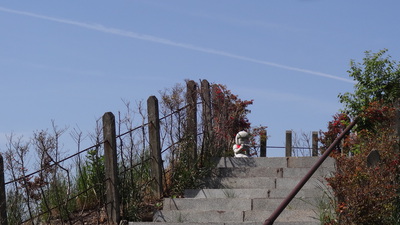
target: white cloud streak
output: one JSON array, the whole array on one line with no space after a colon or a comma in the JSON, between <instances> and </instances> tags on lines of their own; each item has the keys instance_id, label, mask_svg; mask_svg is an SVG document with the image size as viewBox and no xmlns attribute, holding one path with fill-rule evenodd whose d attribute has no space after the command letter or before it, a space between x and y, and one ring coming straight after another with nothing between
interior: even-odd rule
<instances>
[{"instance_id":1,"label":"white cloud streak","mask_svg":"<svg viewBox=\"0 0 400 225\"><path fill-rule=\"evenodd\" d=\"M119 29L107 27L99 24L92 24L70 20L46 16L29 12L16 10L0 7L0 11L37 18L49 21L76 26L105 33L117 35L131 38L146 41L167 45L191 50L205 53L217 55L240 60L264 65L283 69L298 72L304 73L327 78L345 82L350 83L356 83L352 80L333 75L316 71L294 67L289 66L267 61L257 59L249 57L238 55L223 51L193 45L184 43L181 43L158 37Z\"/></svg>"}]
</instances>

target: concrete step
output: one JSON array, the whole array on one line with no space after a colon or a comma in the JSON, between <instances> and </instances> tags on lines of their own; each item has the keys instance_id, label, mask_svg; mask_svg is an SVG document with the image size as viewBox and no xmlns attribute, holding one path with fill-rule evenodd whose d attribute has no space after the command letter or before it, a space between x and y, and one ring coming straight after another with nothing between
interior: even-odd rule
<instances>
[{"instance_id":1,"label":"concrete step","mask_svg":"<svg viewBox=\"0 0 400 225\"><path fill-rule=\"evenodd\" d=\"M208 211L212 210L217 211L236 211L265 210L275 210L281 203L284 199L277 199L257 198L253 199L243 198L205 198L201 199L181 198L168 198L164 199L163 208L163 212L173 210L179 210L183 212L187 210ZM291 201L287 208L289 210L315 210L317 205L314 198L304 198L298 199L296 198Z\"/></svg>"},{"instance_id":2,"label":"concrete step","mask_svg":"<svg viewBox=\"0 0 400 225\"><path fill-rule=\"evenodd\" d=\"M218 168L246 167L259 167L282 168L311 168L317 161L320 157L269 157L271 158L265 157L244 158L224 157L215 159ZM329 157L325 161L320 167L328 167L335 168L335 160Z\"/></svg>"},{"instance_id":3,"label":"concrete step","mask_svg":"<svg viewBox=\"0 0 400 225\"><path fill-rule=\"evenodd\" d=\"M222 157L220 158L216 158L217 163L217 167L219 168L223 168L225 167L229 168L236 167L263 167L278 168L282 168L287 167L287 158L282 157L270 158L263 158L259 157L251 158L242 158L226 157Z\"/></svg>"},{"instance_id":4,"label":"concrete step","mask_svg":"<svg viewBox=\"0 0 400 225\"><path fill-rule=\"evenodd\" d=\"M237 223L242 222L262 222L266 219L271 215L273 211L263 210L239 211L218 211L212 210L208 211L188 210L172 210L168 211L158 211L154 218L155 222L159 222L188 223L206 223L233 222ZM312 225L316 220L316 215L313 211L309 210L286 210L275 220L278 222L307 222Z\"/></svg>"},{"instance_id":5,"label":"concrete step","mask_svg":"<svg viewBox=\"0 0 400 225\"><path fill-rule=\"evenodd\" d=\"M205 180L204 189L190 189L185 191L185 198L165 198L163 204L163 210L156 212L153 220L159 225L176 225L180 224L197 225L261 225L282 202L317 161L319 157L288 157L266 158L238 158L224 157L216 159L217 165L212 177ZM327 188L325 178L335 171L335 161L330 157L314 174L274 223L274 225L316 225L321 223L317 219L318 203ZM146 225L150 222L130 222L129 225Z\"/></svg>"},{"instance_id":6,"label":"concrete step","mask_svg":"<svg viewBox=\"0 0 400 225\"><path fill-rule=\"evenodd\" d=\"M310 189L301 189L297 194L295 197L298 198L321 198L327 191L328 190L321 187L316 187L318 188ZM283 199L287 197L293 190L294 189L288 189L284 188L286 189L273 189L269 190L268 197L271 198Z\"/></svg>"},{"instance_id":7,"label":"concrete step","mask_svg":"<svg viewBox=\"0 0 400 225\"><path fill-rule=\"evenodd\" d=\"M253 188L258 189L262 188L265 189L277 189L281 188L286 189L293 188L299 183L302 178L284 178L262 177L217 177L209 179L205 183L205 187L215 189L215 188L236 189L249 189ZM309 180L303 187L303 189L313 189L317 187L326 182L323 178L314 177Z\"/></svg>"},{"instance_id":8,"label":"concrete step","mask_svg":"<svg viewBox=\"0 0 400 225\"><path fill-rule=\"evenodd\" d=\"M316 164L316 162L321 158L319 157L288 157L288 163L287 167L290 168L310 168ZM330 157L328 157L322 164L320 167L321 168L335 168L335 159Z\"/></svg>"},{"instance_id":9,"label":"concrete step","mask_svg":"<svg viewBox=\"0 0 400 225\"><path fill-rule=\"evenodd\" d=\"M183 211L175 210L166 211L162 210L163 211L157 211L154 217L154 221L159 222L177 222L184 223L193 222L202 223L213 222L211 223L220 222L243 222L244 215L244 211L207 211L187 210Z\"/></svg>"},{"instance_id":10,"label":"concrete step","mask_svg":"<svg viewBox=\"0 0 400 225\"><path fill-rule=\"evenodd\" d=\"M276 178L276 184L275 188L278 189L291 189L295 187L302 179L304 177L299 177L301 178ZM302 188L303 189L318 189L321 185L325 185L327 182L324 178L318 177L313 177L309 179Z\"/></svg>"},{"instance_id":11,"label":"concrete step","mask_svg":"<svg viewBox=\"0 0 400 225\"><path fill-rule=\"evenodd\" d=\"M235 198L268 198L269 196L270 190L268 189L187 189L184 194L185 198L230 198L228 199Z\"/></svg>"},{"instance_id":12,"label":"concrete step","mask_svg":"<svg viewBox=\"0 0 400 225\"><path fill-rule=\"evenodd\" d=\"M201 199L179 198L168 198L164 199L163 206L163 211L176 210L186 211L187 210L210 211L210 210L221 211L241 211L252 210L252 199L240 198L223 198L219 199L215 198L211 199Z\"/></svg>"},{"instance_id":13,"label":"concrete step","mask_svg":"<svg viewBox=\"0 0 400 225\"><path fill-rule=\"evenodd\" d=\"M316 199L314 198L294 198L289 204L286 208L286 211L297 210L312 210L310 211L318 210L318 203ZM267 210L269 211L273 211L282 203L284 199L270 199L260 198L258 199L253 199L252 202L252 210L259 211Z\"/></svg>"},{"instance_id":14,"label":"concrete step","mask_svg":"<svg viewBox=\"0 0 400 225\"><path fill-rule=\"evenodd\" d=\"M310 224L320 224L320 221L317 220L316 217L317 216L315 212L311 210L284 210L280 216L276 219L276 222L285 222L291 224L289 223L300 222L306 222ZM272 211L251 210L253 211L248 211L244 212L244 222L248 221L252 221L259 222L264 221L271 215L273 211ZM317 222L319 223L314 223Z\"/></svg>"},{"instance_id":15,"label":"concrete step","mask_svg":"<svg viewBox=\"0 0 400 225\"><path fill-rule=\"evenodd\" d=\"M222 168L217 168L217 169L213 171L213 177L266 177L282 177L283 175L283 168L258 167L226 167Z\"/></svg>"},{"instance_id":16,"label":"concrete step","mask_svg":"<svg viewBox=\"0 0 400 225\"><path fill-rule=\"evenodd\" d=\"M223 168L219 168L213 171L213 176L218 177L238 177L242 178L247 177L277 177L284 178L282 177L289 178L304 177L310 170L310 168L281 168L259 167L225 167ZM332 167L324 167L318 169L313 175L313 177L320 177L329 176L336 170Z\"/></svg>"},{"instance_id":17,"label":"concrete step","mask_svg":"<svg viewBox=\"0 0 400 225\"><path fill-rule=\"evenodd\" d=\"M243 178L231 177L216 177L208 179L205 183L205 187L210 188L239 189L249 189L253 188L260 189L258 188L271 189L275 189L276 185L276 179L278 178L268 177L247 177Z\"/></svg>"},{"instance_id":18,"label":"concrete step","mask_svg":"<svg viewBox=\"0 0 400 225\"><path fill-rule=\"evenodd\" d=\"M203 223L193 222L186 222L183 224L188 225L263 225L263 222L207 222ZM313 221L299 222L295 221L289 222L281 222L277 221L273 223L275 224L273 225L318 225L321 223L318 221ZM127 224L132 225L181 225L184 223L164 222L130 222Z\"/></svg>"},{"instance_id":19,"label":"concrete step","mask_svg":"<svg viewBox=\"0 0 400 225\"><path fill-rule=\"evenodd\" d=\"M282 175L283 178L302 178L309 172L311 168L283 168ZM323 167L316 170L312 177L329 177L335 172L335 168L333 167Z\"/></svg>"},{"instance_id":20,"label":"concrete step","mask_svg":"<svg viewBox=\"0 0 400 225\"><path fill-rule=\"evenodd\" d=\"M244 198L278 198L282 199L286 197L293 189L264 189L254 188L252 189L191 189L185 190L184 197L187 198ZM304 189L300 190L296 196L296 198L309 198L313 197L313 198L322 196L325 190L321 187L322 188L308 189Z\"/></svg>"}]
</instances>

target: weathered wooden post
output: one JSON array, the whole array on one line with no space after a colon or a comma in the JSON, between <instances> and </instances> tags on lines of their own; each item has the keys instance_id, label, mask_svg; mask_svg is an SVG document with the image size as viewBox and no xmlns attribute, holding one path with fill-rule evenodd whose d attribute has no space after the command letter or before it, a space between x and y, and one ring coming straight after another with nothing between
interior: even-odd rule
<instances>
[{"instance_id":1,"label":"weathered wooden post","mask_svg":"<svg viewBox=\"0 0 400 225\"><path fill-rule=\"evenodd\" d=\"M187 112L186 131L188 146L187 144L188 149L187 150L189 154L189 166L194 165L197 159L197 84L192 80L191 80L187 82L187 87L186 100L188 105Z\"/></svg>"},{"instance_id":2,"label":"weathered wooden post","mask_svg":"<svg viewBox=\"0 0 400 225\"><path fill-rule=\"evenodd\" d=\"M6 197L5 185L4 172L4 163L2 155L0 153L0 225L8 225L7 216Z\"/></svg>"},{"instance_id":3,"label":"weathered wooden post","mask_svg":"<svg viewBox=\"0 0 400 225\"><path fill-rule=\"evenodd\" d=\"M291 130L287 130L286 133L286 139L285 156L287 157L291 157L292 155L292 132Z\"/></svg>"},{"instance_id":4,"label":"weathered wooden post","mask_svg":"<svg viewBox=\"0 0 400 225\"><path fill-rule=\"evenodd\" d=\"M108 112L103 115L103 125L104 147L105 168L106 188L106 210L109 222L109 223L114 224L119 224L120 220L120 205L119 198L118 185L117 158L116 143L116 139L115 116L110 112Z\"/></svg>"},{"instance_id":5,"label":"weathered wooden post","mask_svg":"<svg viewBox=\"0 0 400 225\"><path fill-rule=\"evenodd\" d=\"M212 103L213 107L212 110L214 119L213 121L213 125L215 128L215 130L221 130L225 129L225 124L227 124L229 119L229 114L228 110L230 101L229 98L224 91L224 87L214 83L211 87ZM218 141L218 148L215 148L215 152L220 156L226 152L231 151L232 147L232 140L219 138ZM238 130L234 132L240 132ZM215 131L214 135L217 133ZM235 137L231 137L232 139Z\"/></svg>"},{"instance_id":6,"label":"weathered wooden post","mask_svg":"<svg viewBox=\"0 0 400 225\"><path fill-rule=\"evenodd\" d=\"M267 132L268 131L264 130L260 132L260 157L266 157L267 155Z\"/></svg>"},{"instance_id":7,"label":"weathered wooden post","mask_svg":"<svg viewBox=\"0 0 400 225\"><path fill-rule=\"evenodd\" d=\"M203 131L203 145L204 149L202 153L204 157L205 156L208 157L214 155L214 152L213 147L211 144L212 139L213 135L212 119L211 102L211 94L210 85L208 81L206 80L202 80L201 83L201 87L202 109Z\"/></svg>"},{"instance_id":8,"label":"weathered wooden post","mask_svg":"<svg viewBox=\"0 0 400 225\"><path fill-rule=\"evenodd\" d=\"M153 197L158 198L163 197L162 171L162 161L161 152L160 131L159 108L158 103L158 99L154 96L150 96L147 101L148 120L149 140L151 162L151 176L153 180L151 186Z\"/></svg>"},{"instance_id":9,"label":"weathered wooden post","mask_svg":"<svg viewBox=\"0 0 400 225\"><path fill-rule=\"evenodd\" d=\"M312 156L318 156L318 133L317 131L313 131L312 134Z\"/></svg>"}]
</instances>

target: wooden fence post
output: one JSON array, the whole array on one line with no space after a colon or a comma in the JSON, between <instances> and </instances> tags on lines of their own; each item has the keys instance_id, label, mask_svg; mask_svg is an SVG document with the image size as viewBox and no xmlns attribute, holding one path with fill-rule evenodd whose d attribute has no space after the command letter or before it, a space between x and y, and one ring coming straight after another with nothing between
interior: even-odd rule
<instances>
[{"instance_id":1,"label":"wooden fence post","mask_svg":"<svg viewBox=\"0 0 400 225\"><path fill-rule=\"evenodd\" d=\"M188 106L187 112L186 131L187 138L188 144L189 157L190 157L188 166L193 166L197 159L197 84L192 80L191 80L187 82L187 88L186 99Z\"/></svg>"},{"instance_id":2,"label":"wooden fence post","mask_svg":"<svg viewBox=\"0 0 400 225\"><path fill-rule=\"evenodd\" d=\"M213 135L212 119L211 102L211 94L210 85L208 81L206 80L202 80L201 83L201 87L202 109L203 131L203 145L204 151L202 152L203 156L209 157L214 155L214 150L212 149L213 147L211 144L212 139Z\"/></svg>"},{"instance_id":3,"label":"wooden fence post","mask_svg":"<svg viewBox=\"0 0 400 225\"><path fill-rule=\"evenodd\" d=\"M267 157L267 132L268 131L264 130L260 132L260 157Z\"/></svg>"},{"instance_id":4,"label":"wooden fence post","mask_svg":"<svg viewBox=\"0 0 400 225\"><path fill-rule=\"evenodd\" d=\"M6 198L5 184L4 173L4 163L2 155L0 153L0 225L6 225L8 224L7 217Z\"/></svg>"},{"instance_id":5,"label":"wooden fence post","mask_svg":"<svg viewBox=\"0 0 400 225\"><path fill-rule=\"evenodd\" d=\"M287 130L286 133L286 146L285 150L286 149L285 153L286 157L291 157L292 155L292 132L291 130Z\"/></svg>"},{"instance_id":6,"label":"wooden fence post","mask_svg":"<svg viewBox=\"0 0 400 225\"><path fill-rule=\"evenodd\" d=\"M119 224L120 218L120 207L118 187L118 175L117 169L118 167L117 162L116 139L115 116L110 112L108 112L103 115L103 126L104 148L105 169L106 187L106 210L109 222L109 223L114 224Z\"/></svg>"},{"instance_id":7,"label":"wooden fence post","mask_svg":"<svg viewBox=\"0 0 400 225\"><path fill-rule=\"evenodd\" d=\"M318 133L317 131L313 131L312 134L312 156L318 156Z\"/></svg>"},{"instance_id":8,"label":"wooden fence post","mask_svg":"<svg viewBox=\"0 0 400 225\"><path fill-rule=\"evenodd\" d=\"M162 172L162 160L161 153L160 130L160 125L159 114L158 99L154 96L150 96L147 101L148 121L149 137L149 141L151 162L151 174L153 181L151 186L152 190L153 197L157 198L161 198L163 195Z\"/></svg>"}]
</instances>

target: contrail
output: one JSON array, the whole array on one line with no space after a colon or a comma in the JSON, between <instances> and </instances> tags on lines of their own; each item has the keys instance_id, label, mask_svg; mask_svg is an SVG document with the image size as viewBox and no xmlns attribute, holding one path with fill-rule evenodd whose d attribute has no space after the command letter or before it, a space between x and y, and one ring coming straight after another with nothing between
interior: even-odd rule
<instances>
[{"instance_id":1,"label":"contrail","mask_svg":"<svg viewBox=\"0 0 400 225\"><path fill-rule=\"evenodd\" d=\"M14 10L2 7L0 7L0 11L32 17L60 23L72 25L102 32L136 39L172 46L183 48L200 52L217 55L223 56L236 59L265 65L293 71L305 73L322 77L333 79L350 83L356 83L352 80L348 79L325 73L304 69L288 66L267 61L260 60L244 56L234 54L209 48L202 47L184 43L175 42L167 39L161 38L154 36L132 32L114 28L106 27L102 25L98 24L92 24L86 23L70 20L46 16L28 12Z\"/></svg>"}]
</instances>

